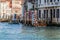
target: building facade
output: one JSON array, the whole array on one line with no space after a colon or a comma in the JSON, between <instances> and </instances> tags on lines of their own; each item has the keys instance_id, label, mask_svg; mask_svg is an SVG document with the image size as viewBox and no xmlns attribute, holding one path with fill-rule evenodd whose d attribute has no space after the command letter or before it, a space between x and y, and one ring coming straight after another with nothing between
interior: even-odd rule
<instances>
[{"instance_id":1,"label":"building facade","mask_svg":"<svg viewBox=\"0 0 60 40\"><path fill-rule=\"evenodd\" d=\"M10 4L11 0L10 1L6 0L8 1L4 0L0 0L0 18L7 18L7 20L9 15L10 17L11 11L11 7L9 6L11 3Z\"/></svg>"},{"instance_id":2,"label":"building facade","mask_svg":"<svg viewBox=\"0 0 60 40\"><path fill-rule=\"evenodd\" d=\"M38 20L43 20L48 23L60 23L60 0L35 0L35 8L39 9L38 10Z\"/></svg>"},{"instance_id":3,"label":"building facade","mask_svg":"<svg viewBox=\"0 0 60 40\"><path fill-rule=\"evenodd\" d=\"M0 15L1 13L0 18L7 18L7 19L11 17L11 14L13 17L15 13L16 14L21 17L23 13L23 8L24 0L0 0Z\"/></svg>"},{"instance_id":4,"label":"building facade","mask_svg":"<svg viewBox=\"0 0 60 40\"><path fill-rule=\"evenodd\" d=\"M28 1L30 0L25 0L24 5L24 15L23 13L24 19L23 19L26 25L27 24L31 24L29 23L33 20L30 19L32 19L31 14L32 16L30 8L31 10L32 7L32 3Z\"/></svg>"}]
</instances>

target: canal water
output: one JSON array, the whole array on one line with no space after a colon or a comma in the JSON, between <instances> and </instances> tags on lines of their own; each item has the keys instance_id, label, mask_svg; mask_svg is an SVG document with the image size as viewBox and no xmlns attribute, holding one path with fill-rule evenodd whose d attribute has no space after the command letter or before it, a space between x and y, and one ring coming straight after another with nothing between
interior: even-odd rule
<instances>
[{"instance_id":1,"label":"canal water","mask_svg":"<svg viewBox=\"0 0 60 40\"><path fill-rule=\"evenodd\" d=\"M21 24L14 24L4 23L0 23L0 40L60 40L60 28L56 27L55 27L49 28L51 27L42 28L38 27L26 26L20 23Z\"/></svg>"}]
</instances>

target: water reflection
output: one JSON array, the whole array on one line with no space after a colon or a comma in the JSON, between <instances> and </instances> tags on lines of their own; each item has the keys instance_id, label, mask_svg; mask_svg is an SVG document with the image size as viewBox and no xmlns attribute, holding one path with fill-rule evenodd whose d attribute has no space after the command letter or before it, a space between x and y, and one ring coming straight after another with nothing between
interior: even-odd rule
<instances>
[{"instance_id":1,"label":"water reflection","mask_svg":"<svg viewBox=\"0 0 60 40\"><path fill-rule=\"evenodd\" d=\"M53 26L52 28L48 27L44 28L36 27L26 26L22 24L12 24L4 23L0 23L0 40L60 40L60 28L56 27L54 28Z\"/></svg>"}]
</instances>

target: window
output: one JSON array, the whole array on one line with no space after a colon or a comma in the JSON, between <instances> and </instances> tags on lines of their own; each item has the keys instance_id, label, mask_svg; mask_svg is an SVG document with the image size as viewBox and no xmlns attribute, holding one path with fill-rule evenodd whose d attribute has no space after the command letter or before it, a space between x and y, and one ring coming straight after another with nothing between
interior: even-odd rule
<instances>
[{"instance_id":1,"label":"window","mask_svg":"<svg viewBox=\"0 0 60 40\"><path fill-rule=\"evenodd\" d=\"M48 18L48 10L44 10L44 13L43 18Z\"/></svg>"},{"instance_id":2,"label":"window","mask_svg":"<svg viewBox=\"0 0 60 40\"><path fill-rule=\"evenodd\" d=\"M45 18L46 10L44 10L43 18Z\"/></svg>"},{"instance_id":3,"label":"window","mask_svg":"<svg viewBox=\"0 0 60 40\"><path fill-rule=\"evenodd\" d=\"M56 12L56 17L59 18L59 9L57 9Z\"/></svg>"},{"instance_id":4,"label":"window","mask_svg":"<svg viewBox=\"0 0 60 40\"><path fill-rule=\"evenodd\" d=\"M53 18L55 18L55 9L53 9Z\"/></svg>"},{"instance_id":5,"label":"window","mask_svg":"<svg viewBox=\"0 0 60 40\"><path fill-rule=\"evenodd\" d=\"M34 6L38 7L38 0L35 0L35 4L37 5Z\"/></svg>"},{"instance_id":6,"label":"window","mask_svg":"<svg viewBox=\"0 0 60 40\"><path fill-rule=\"evenodd\" d=\"M17 15L15 14L14 14L14 18L15 20Z\"/></svg>"},{"instance_id":7,"label":"window","mask_svg":"<svg viewBox=\"0 0 60 40\"><path fill-rule=\"evenodd\" d=\"M49 2L49 0L46 1Z\"/></svg>"},{"instance_id":8,"label":"window","mask_svg":"<svg viewBox=\"0 0 60 40\"><path fill-rule=\"evenodd\" d=\"M52 20L52 9L50 9L50 16Z\"/></svg>"},{"instance_id":9,"label":"window","mask_svg":"<svg viewBox=\"0 0 60 40\"><path fill-rule=\"evenodd\" d=\"M57 0L58 2L60 1L58 0Z\"/></svg>"},{"instance_id":10,"label":"window","mask_svg":"<svg viewBox=\"0 0 60 40\"><path fill-rule=\"evenodd\" d=\"M38 13L40 19L41 17L41 10L39 10L39 15Z\"/></svg>"},{"instance_id":11,"label":"window","mask_svg":"<svg viewBox=\"0 0 60 40\"><path fill-rule=\"evenodd\" d=\"M44 0L45 3L50 1L48 0Z\"/></svg>"},{"instance_id":12,"label":"window","mask_svg":"<svg viewBox=\"0 0 60 40\"><path fill-rule=\"evenodd\" d=\"M51 3L53 0L50 0Z\"/></svg>"},{"instance_id":13,"label":"window","mask_svg":"<svg viewBox=\"0 0 60 40\"><path fill-rule=\"evenodd\" d=\"M48 18L48 10L46 10L46 18Z\"/></svg>"},{"instance_id":14,"label":"window","mask_svg":"<svg viewBox=\"0 0 60 40\"><path fill-rule=\"evenodd\" d=\"M56 0L53 1L55 2Z\"/></svg>"},{"instance_id":15,"label":"window","mask_svg":"<svg viewBox=\"0 0 60 40\"><path fill-rule=\"evenodd\" d=\"M40 3L41 5L41 0L39 1Z\"/></svg>"},{"instance_id":16,"label":"window","mask_svg":"<svg viewBox=\"0 0 60 40\"><path fill-rule=\"evenodd\" d=\"M46 3L46 0L43 1Z\"/></svg>"}]
</instances>

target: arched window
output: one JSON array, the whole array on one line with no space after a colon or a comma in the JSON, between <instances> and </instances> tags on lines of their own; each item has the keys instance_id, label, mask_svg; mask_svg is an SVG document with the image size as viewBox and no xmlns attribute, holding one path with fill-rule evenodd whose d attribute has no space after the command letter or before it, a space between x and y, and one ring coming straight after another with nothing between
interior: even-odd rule
<instances>
[{"instance_id":1,"label":"arched window","mask_svg":"<svg viewBox=\"0 0 60 40\"><path fill-rule=\"evenodd\" d=\"M53 18L55 18L55 9L53 9Z\"/></svg>"},{"instance_id":2,"label":"arched window","mask_svg":"<svg viewBox=\"0 0 60 40\"><path fill-rule=\"evenodd\" d=\"M59 9L56 9L56 17L59 18Z\"/></svg>"},{"instance_id":3,"label":"arched window","mask_svg":"<svg viewBox=\"0 0 60 40\"><path fill-rule=\"evenodd\" d=\"M53 0L50 0L51 3Z\"/></svg>"},{"instance_id":4,"label":"arched window","mask_svg":"<svg viewBox=\"0 0 60 40\"><path fill-rule=\"evenodd\" d=\"M58 2L60 1L58 0L57 0Z\"/></svg>"},{"instance_id":5,"label":"arched window","mask_svg":"<svg viewBox=\"0 0 60 40\"><path fill-rule=\"evenodd\" d=\"M41 10L39 10L39 15L38 13L40 19L41 17Z\"/></svg>"},{"instance_id":6,"label":"arched window","mask_svg":"<svg viewBox=\"0 0 60 40\"><path fill-rule=\"evenodd\" d=\"M44 10L43 18L45 18L46 10Z\"/></svg>"},{"instance_id":7,"label":"arched window","mask_svg":"<svg viewBox=\"0 0 60 40\"><path fill-rule=\"evenodd\" d=\"M41 5L41 0L39 1L40 3Z\"/></svg>"},{"instance_id":8,"label":"arched window","mask_svg":"<svg viewBox=\"0 0 60 40\"><path fill-rule=\"evenodd\" d=\"M43 16L44 18L48 18L48 10L44 10L44 15Z\"/></svg>"},{"instance_id":9,"label":"arched window","mask_svg":"<svg viewBox=\"0 0 60 40\"><path fill-rule=\"evenodd\" d=\"M46 3L46 0L43 1Z\"/></svg>"}]
</instances>

